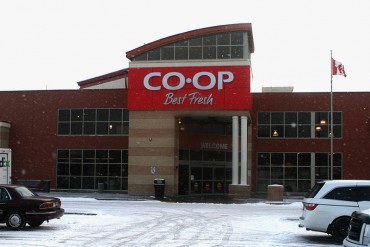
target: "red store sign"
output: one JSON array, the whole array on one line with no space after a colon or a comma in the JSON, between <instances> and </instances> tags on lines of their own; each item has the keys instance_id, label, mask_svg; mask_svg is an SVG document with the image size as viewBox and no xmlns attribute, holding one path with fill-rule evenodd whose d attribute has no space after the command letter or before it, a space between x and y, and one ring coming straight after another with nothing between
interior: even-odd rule
<instances>
[{"instance_id":1,"label":"red store sign","mask_svg":"<svg viewBox=\"0 0 370 247\"><path fill-rule=\"evenodd\" d=\"M251 109L250 82L250 66L211 66L207 67L177 67L155 68L129 68L129 93L128 104L129 110L233 110L246 110Z\"/></svg>"}]
</instances>

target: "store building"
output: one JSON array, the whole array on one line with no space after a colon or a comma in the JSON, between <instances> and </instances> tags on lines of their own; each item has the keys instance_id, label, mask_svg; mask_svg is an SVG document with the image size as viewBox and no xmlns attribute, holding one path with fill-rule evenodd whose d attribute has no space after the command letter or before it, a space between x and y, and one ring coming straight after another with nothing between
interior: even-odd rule
<instances>
[{"instance_id":1,"label":"store building","mask_svg":"<svg viewBox=\"0 0 370 247\"><path fill-rule=\"evenodd\" d=\"M262 93L250 93L251 73L251 54L255 51L251 24L244 23L205 28L182 33L158 40L127 52L126 56L130 60L129 68L79 82L80 90L26 91L0 92L0 104L7 107L0 112L1 147L12 149L12 179L50 179L52 189L95 191L101 183L109 191L127 192L132 195L153 195L153 179L158 178L166 179L165 193L169 195L210 194L249 195L253 193L265 193L269 184L282 184L287 193L304 193L318 180L334 178L343 179L370 179L370 173L365 168L370 161L370 122L370 92L348 93L334 93L333 132L333 166L331 166L330 109L330 93L295 93L289 88L265 88Z\"/></svg>"}]
</instances>

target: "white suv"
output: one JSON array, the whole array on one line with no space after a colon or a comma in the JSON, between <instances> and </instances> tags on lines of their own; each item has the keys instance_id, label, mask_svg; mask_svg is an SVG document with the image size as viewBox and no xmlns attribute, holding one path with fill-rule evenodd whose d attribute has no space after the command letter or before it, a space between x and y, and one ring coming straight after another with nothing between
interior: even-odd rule
<instances>
[{"instance_id":1,"label":"white suv","mask_svg":"<svg viewBox=\"0 0 370 247\"><path fill-rule=\"evenodd\" d=\"M352 212L357 211L361 211L370 208L370 180L331 180L319 182L314 186L303 200L303 213L299 220L299 227L304 227L308 230L323 232L330 234L338 240L343 240L347 235L349 225Z\"/></svg>"}]
</instances>

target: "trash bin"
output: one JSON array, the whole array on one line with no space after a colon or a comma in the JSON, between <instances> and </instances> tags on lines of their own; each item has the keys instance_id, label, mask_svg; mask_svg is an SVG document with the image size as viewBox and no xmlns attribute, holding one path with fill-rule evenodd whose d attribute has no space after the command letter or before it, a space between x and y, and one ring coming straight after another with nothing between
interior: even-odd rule
<instances>
[{"instance_id":1,"label":"trash bin","mask_svg":"<svg viewBox=\"0 0 370 247\"><path fill-rule=\"evenodd\" d=\"M165 179L156 178L155 180L154 178L154 182L155 198L158 199L162 198L164 197L165 185Z\"/></svg>"},{"instance_id":2,"label":"trash bin","mask_svg":"<svg viewBox=\"0 0 370 247\"><path fill-rule=\"evenodd\" d=\"M268 201L283 201L283 193L284 189L283 185L274 184L272 185L268 185L267 198Z\"/></svg>"},{"instance_id":3,"label":"trash bin","mask_svg":"<svg viewBox=\"0 0 370 247\"><path fill-rule=\"evenodd\" d=\"M45 192L49 193L50 191L50 180L42 180L43 193L44 192Z\"/></svg>"},{"instance_id":4,"label":"trash bin","mask_svg":"<svg viewBox=\"0 0 370 247\"><path fill-rule=\"evenodd\" d=\"M103 183L98 183L98 193L103 193L105 186L105 184Z\"/></svg>"}]
</instances>

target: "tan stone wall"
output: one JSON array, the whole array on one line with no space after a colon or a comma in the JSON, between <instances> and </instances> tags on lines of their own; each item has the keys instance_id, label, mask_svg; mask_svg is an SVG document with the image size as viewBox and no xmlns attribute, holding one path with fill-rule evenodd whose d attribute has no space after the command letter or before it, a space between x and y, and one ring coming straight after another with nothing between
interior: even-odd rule
<instances>
[{"instance_id":1,"label":"tan stone wall","mask_svg":"<svg viewBox=\"0 0 370 247\"><path fill-rule=\"evenodd\" d=\"M154 187L153 182L155 178L162 178L166 180L165 195L172 195L177 194L177 186L178 148L178 143L177 124L174 112L140 111L130 111L129 150L128 173L129 171L128 189L128 193L132 195L154 195Z\"/></svg>"},{"instance_id":2,"label":"tan stone wall","mask_svg":"<svg viewBox=\"0 0 370 247\"><path fill-rule=\"evenodd\" d=\"M153 182L155 178L161 178L166 180L165 191L165 195L178 195L178 189L178 119L179 117L188 116L219 116L223 117L242 116L249 116L249 112L245 111L129 111L130 124L129 129L129 140L128 179L128 193L131 195L154 195L154 187ZM251 149L250 140L248 143L248 165L251 161L250 153ZM251 126L249 126L248 135L248 139L251 139ZM252 181L249 173L248 184Z\"/></svg>"}]
</instances>

